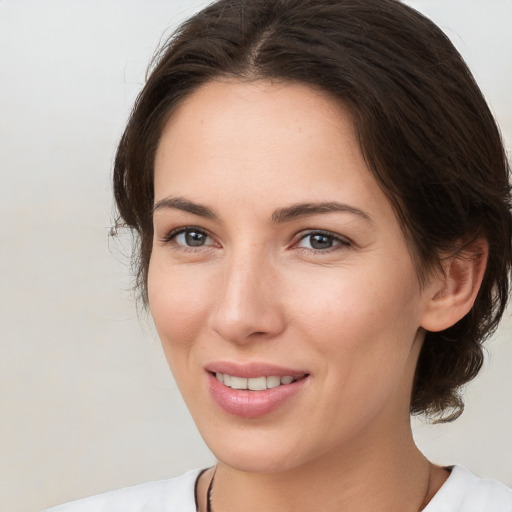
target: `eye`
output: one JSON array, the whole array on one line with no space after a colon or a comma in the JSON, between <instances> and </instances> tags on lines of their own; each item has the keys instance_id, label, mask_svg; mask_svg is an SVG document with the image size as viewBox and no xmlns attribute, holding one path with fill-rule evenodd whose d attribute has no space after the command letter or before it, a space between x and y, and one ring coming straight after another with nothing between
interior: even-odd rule
<instances>
[{"instance_id":1,"label":"eye","mask_svg":"<svg viewBox=\"0 0 512 512\"><path fill-rule=\"evenodd\" d=\"M163 240L164 243L173 243L178 246L186 248L199 248L205 246L211 246L216 244L209 235L201 229L193 227L187 227L175 230L168 234Z\"/></svg>"},{"instance_id":2,"label":"eye","mask_svg":"<svg viewBox=\"0 0 512 512\"><path fill-rule=\"evenodd\" d=\"M301 237L297 246L299 248L317 251L322 251L326 252L337 247L350 246L350 243L346 240L332 233L319 231L313 231L315 232L310 232Z\"/></svg>"},{"instance_id":3,"label":"eye","mask_svg":"<svg viewBox=\"0 0 512 512\"><path fill-rule=\"evenodd\" d=\"M207 235L201 232L193 230L187 230L187 231L179 233L175 238L177 244L192 247L196 247L206 245L209 238Z\"/></svg>"}]
</instances>

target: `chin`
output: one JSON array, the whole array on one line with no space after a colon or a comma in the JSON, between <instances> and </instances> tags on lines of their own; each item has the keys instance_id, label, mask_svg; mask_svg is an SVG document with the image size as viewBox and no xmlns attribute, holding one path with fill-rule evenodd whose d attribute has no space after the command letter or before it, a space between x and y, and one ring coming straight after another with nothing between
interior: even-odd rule
<instances>
[{"instance_id":1,"label":"chin","mask_svg":"<svg viewBox=\"0 0 512 512\"><path fill-rule=\"evenodd\" d=\"M297 461L287 456L281 456L275 453L270 453L269 451L256 453L246 453L242 450L233 450L227 454L225 451L214 454L219 462L237 471L249 473L257 473L264 474L285 472L294 468L298 465Z\"/></svg>"},{"instance_id":2,"label":"chin","mask_svg":"<svg viewBox=\"0 0 512 512\"><path fill-rule=\"evenodd\" d=\"M204 436L204 440L218 461L237 471L252 473L275 473L284 472L295 468L313 458L313 454L305 453L303 444L298 440L292 440L290 435L286 436L274 434L270 431L262 432L256 432L250 429L241 429L230 432L225 430L221 433L210 432Z\"/></svg>"}]
</instances>

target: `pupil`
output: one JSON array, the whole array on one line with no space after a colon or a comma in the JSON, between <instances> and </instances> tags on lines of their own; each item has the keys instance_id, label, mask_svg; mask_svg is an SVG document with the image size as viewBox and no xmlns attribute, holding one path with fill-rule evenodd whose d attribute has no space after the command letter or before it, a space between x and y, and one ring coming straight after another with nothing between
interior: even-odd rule
<instances>
[{"instance_id":1,"label":"pupil","mask_svg":"<svg viewBox=\"0 0 512 512\"><path fill-rule=\"evenodd\" d=\"M204 234L191 231L193 232L188 232L185 234L185 238L187 245L192 246L201 246L205 243L205 238Z\"/></svg>"},{"instance_id":2,"label":"pupil","mask_svg":"<svg viewBox=\"0 0 512 512\"><path fill-rule=\"evenodd\" d=\"M324 249L332 247L332 240L328 237L324 235L312 235L311 238L311 246L315 249Z\"/></svg>"}]
</instances>

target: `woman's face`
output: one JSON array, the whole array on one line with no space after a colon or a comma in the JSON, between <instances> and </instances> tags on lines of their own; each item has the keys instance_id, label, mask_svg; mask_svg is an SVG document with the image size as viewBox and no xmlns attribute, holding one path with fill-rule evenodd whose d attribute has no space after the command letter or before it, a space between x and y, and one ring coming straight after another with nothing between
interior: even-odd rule
<instances>
[{"instance_id":1,"label":"woman's face","mask_svg":"<svg viewBox=\"0 0 512 512\"><path fill-rule=\"evenodd\" d=\"M414 371L422 339L420 328L430 288L421 288L403 235L390 204L364 162L348 111L304 85L258 82L253 84L219 81L206 84L183 102L167 123L155 159L154 243L149 270L149 297L152 314L170 366L186 402L203 437L218 459L233 467L249 471L277 471L293 468L330 454L343 455L386 442L402 428L408 428L409 402Z\"/></svg>"}]
</instances>

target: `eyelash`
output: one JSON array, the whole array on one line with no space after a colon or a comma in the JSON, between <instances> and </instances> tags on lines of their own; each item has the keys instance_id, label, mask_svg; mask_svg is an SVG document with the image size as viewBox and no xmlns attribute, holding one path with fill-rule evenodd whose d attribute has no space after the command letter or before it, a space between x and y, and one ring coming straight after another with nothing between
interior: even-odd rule
<instances>
[{"instance_id":1,"label":"eyelash","mask_svg":"<svg viewBox=\"0 0 512 512\"><path fill-rule=\"evenodd\" d=\"M311 230L305 233L302 233L297 242L294 243L292 247L309 254L327 254L337 250L350 248L353 245L347 239L329 231L321 230ZM201 228L194 226L187 226L174 229L161 239L161 242L166 245L174 244L178 250L189 252L197 252L202 250L206 247L210 247L214 245L220 246L217 244L213 244L193 246L189 246L177 243L176 239L179 235L187 233L196 233L208 238L212 239L208 232ZM308 238L314 236L322 236L338 244L331 247L320 249L299 247L300 243Z\"/></svg>"}]
</instances>

